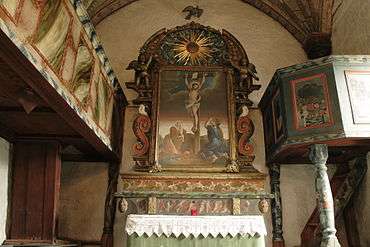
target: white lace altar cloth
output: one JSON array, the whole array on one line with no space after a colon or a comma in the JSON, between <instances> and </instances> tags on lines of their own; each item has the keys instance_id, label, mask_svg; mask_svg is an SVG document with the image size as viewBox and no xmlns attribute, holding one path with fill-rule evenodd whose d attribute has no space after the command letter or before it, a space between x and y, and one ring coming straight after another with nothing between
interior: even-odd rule
<instances>
[{"instance_id":1,"label":"white lace altar cloth","mask_svg":"<svg viewBox=\"0 0 370 247\"><path fill-rule=\"evenodd\" d=\"M191 235L195 237L201 236L206 237L210 235L215 238L220 234L221 236L225 237L229 234L233 237L239 234L242 236L250 236L254 237L265 236L267 235L266 227L264 221L263 216L189 216L167 215L140 215L132 214L127 217L125 229L129 236L135 233L139 236L141 236L145 233L149 237L154 234L159 237L163 234L169 238L172 234L178 238L181 234L187 237Z\"/></svg>"}]
</instances>

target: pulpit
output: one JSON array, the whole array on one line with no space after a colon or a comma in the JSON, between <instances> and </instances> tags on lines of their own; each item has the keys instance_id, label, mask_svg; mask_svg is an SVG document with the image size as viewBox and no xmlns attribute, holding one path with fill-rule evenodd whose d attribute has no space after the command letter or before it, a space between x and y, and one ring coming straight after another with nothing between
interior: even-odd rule
<instances>
[{"instance_id":1,"label":"pulpit","mask_svg":"<svg viewBox=\"0 0 370 247\"><path fill-rule=\"evenodd\" d=\"M128 247L148 247L157 246L170 247L174 246L189 247L202 246L223 247L232 246L255 247L260 247L265 246L264 238L267 234L263 216L258 215L238 216L209 216L147 215L142 215L132 214L127 216L126 227L126 231L128 235Z\"/></svg>"},{"instance_id":2,"label":"pulpit","mask_svg":"<svg viewBox=\"0 0 370 247\"><path fill-rule=\"evenodd\" d=\"M322 246L340 246L336 237L334 204L344 200L333 200L326 164L327 160L331 163L342 164L367 153L370 149L370 115L369 106L370 87L369 56L330 56L300 64L295 65L277 70L272 80L268 86L259 104L263 118L266 157L267 163L270 167L272 193L276 196L272 203L273 236L274 246L282 246L283 242L282 232L281 207L279 181L279 164L297 164L311 162L316 170L315 187L317 194L316 200L319 212L321 235L317 234ZM305 238L310 240L314 237L310 236ZM302 240L303 246L308 243Z\"/></svg>"}]
</instances>

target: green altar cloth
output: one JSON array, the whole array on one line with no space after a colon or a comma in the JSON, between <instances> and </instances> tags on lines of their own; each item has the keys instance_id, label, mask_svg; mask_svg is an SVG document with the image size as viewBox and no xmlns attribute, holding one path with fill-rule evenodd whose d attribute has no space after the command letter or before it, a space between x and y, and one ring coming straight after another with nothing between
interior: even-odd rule
<instances>
[{"instance_id":1,"label":"green altar cloth","mask_svg":"<svg viewBox=\"0 0 370 247\"><path fill-rule=\"evenodd\" d=\"M205 238L201 236L196 237L190 236L186 238L182 236L177 237L172 234L169 238L163 235L158 238L155 234L150 237L144 234L140 238L137 234L133 234L130 236L128 236L128 247L264 247L265 245L264 236L258 237L243 237L239 235L233 237L229 235L225 237L219 236L215 238L211 236Z\"/></svg>"}]
</instances>

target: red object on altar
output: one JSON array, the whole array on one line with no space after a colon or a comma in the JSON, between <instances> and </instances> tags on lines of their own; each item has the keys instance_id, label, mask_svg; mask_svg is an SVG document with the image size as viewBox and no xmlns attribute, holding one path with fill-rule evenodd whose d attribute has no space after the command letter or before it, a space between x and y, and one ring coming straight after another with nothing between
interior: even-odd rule
<instances>
[{"instance_id":1,"label":"red object on altar","mask_svg":"<svg viewBox=\"0 0 370 247\"><path fill-rule=\"evenodd\" d=\"M190 210L191 216L197 216L198 215L198 211L196 207L195 201L192 201L191 204Z\"/></svg>"},{"instance_id":2,"label":"red object on altar","mask_svg":"<svg viewBox=\"0 0 370 247\"><path fill-rule=\"evenodd\" d=\"M198 214L198 210L196 209L191 209L191 216L197 216Z\"/></svg>"}]
</instances>

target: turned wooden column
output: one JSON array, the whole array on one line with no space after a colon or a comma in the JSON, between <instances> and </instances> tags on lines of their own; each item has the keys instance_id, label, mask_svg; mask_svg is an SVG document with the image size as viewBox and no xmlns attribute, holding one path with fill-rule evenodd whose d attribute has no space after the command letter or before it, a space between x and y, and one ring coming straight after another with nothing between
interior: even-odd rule
<instances>
[{"instance_id":1,"label":"turned wooden column","mask_svg":"<svg viewBox=\"0 0 370 247\"><path fill-rule=\"evenodd\" d=\"M322 236L321 247L341 247L335 234L336 234L335 222L333 198L329 179L327 173L327 169L326 164L328 157L328 148L326 144L314 144L310 146L309 158L315 166L316 170L315 186L317 197L317 206L319 210L320 214L320 227L322 232Z\"/></svg>"},{"instance_id":2,"label":"turned wooden column","mask_svg":"<svg viewBox=\"0 0 370 247\"><path fill-rule=\"evenodd\" d=\"M282 211L280 191L280 165L278 164L273 164L269 166L270 182L271 192L274 196L274 197L271 201L271 210L272 218L273 234L272 238L273 242L273 247L283 247L285 246L284 242L282 226L283 226L282 221Z\"/></svg>"},{"instance_id":3,"label":"turned wooden column","mask_svg":"<svg viewBox=\"0 0 370 247\"><path fill-rule=\"evenodd\" d=\"M61 164L60 151L60 144L55 141L17 141L14 145L12 188L11 198L10 229L7 242L20 242L25 243L38 241L42 242L53 243L56 238L56 232L57 212L59 200Z\"/></svg>"}]
</instances>

